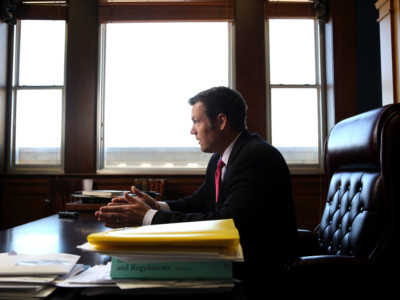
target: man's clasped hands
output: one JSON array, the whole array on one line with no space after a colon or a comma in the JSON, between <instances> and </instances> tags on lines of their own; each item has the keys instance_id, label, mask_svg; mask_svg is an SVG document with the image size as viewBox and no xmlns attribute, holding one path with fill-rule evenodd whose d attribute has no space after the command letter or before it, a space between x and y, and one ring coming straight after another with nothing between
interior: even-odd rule
<instances>
[{"instance_id":1,"label":"man's clasped hands","mask_svg":"<svg viewBox=\"0 0 400 300\"><path fill-rule=\"evenodd\" d=\"M132 185L131 189L132 195L125 191L124 197L117 197L112 199L107 205L100 208L95 214L99 221L104 223L104 225L111 228L140 226L143 225L143 220L145 216L150 209L159 210L161 205L153 198L149 195L141 191Z\"/></svg>"}]
</instances>

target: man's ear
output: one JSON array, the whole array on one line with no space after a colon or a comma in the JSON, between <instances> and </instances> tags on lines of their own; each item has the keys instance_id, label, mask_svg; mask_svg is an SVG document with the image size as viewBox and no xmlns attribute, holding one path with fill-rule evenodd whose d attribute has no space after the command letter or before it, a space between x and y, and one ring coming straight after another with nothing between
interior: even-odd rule
<instances>
[{"instance_id":1,"label":"man's ear","mask_svg":"<svg viewBox=\"0 0 400 300\"><path fill-rule=\"evenodd\" d=\"M224 130L226 128L227 124L227 118L225 114L224 113L220 113L220 115L219 113L216 119L216 125L219 130Z\"/></svg>"}]
</instances>

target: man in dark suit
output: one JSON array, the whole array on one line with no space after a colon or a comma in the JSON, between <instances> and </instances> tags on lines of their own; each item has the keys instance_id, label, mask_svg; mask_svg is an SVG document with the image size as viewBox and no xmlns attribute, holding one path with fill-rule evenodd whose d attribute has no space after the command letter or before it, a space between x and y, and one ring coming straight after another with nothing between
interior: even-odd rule
<instances>
[{"instance_id":1,"label":"man in dark suit","mask_svg":"<svg viewBox=\"0 0 400 300\"><path fill-rule=\"evenodd\" d=\"M217 87L201 92L188 101L192 106L192 116L193 126L190 132L195 135L203 152L214 153L209 162L204 181L197 191L183 199L161 202L154 201L151 197L132 187L133 197L126 195L122 198L117 198L109 205L101 208L95 215L107 226L114 227L221 219L232 218L239 232L245 260L244 268L239 276L248 276L254 274L259 278L259 273L275 276L282 272L285 261L293 257L295 253L297 228L292 193L290 172L280 152L256 134L250 133L246 128L246 104L240 93L225 87ZM215 175L220 158L224 163L217 197Z\"/></svg>"}]
</instances>

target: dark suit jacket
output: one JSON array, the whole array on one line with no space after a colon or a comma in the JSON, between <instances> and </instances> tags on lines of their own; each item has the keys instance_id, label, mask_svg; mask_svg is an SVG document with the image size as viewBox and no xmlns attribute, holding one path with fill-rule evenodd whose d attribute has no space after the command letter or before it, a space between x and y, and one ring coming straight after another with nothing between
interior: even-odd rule
<instances>
[{"instance_id":1,"label":"dark suit jacket","mask_svg":"<svg viewBox=\"0 0 400 300\"><path fill-rule=\"evenodd\" d=\"M282 267L284 261L294 256L297 229L292 195L291 178L287 165L279 151L256 134L252 134L245 130L238 139L233 148L229 159L223 181L220 188L218 204L215 200L215 185L214 176L219 155L215 154L211 157L207 169L205 179L199 189L190 196L178 200L167 201L172 211L158 211L153 218L153 224L207 220L233 218L235 225L238 229L246 264L252 268L249 272L253 272L253 268L265 267L271 270Z\"/></svg>"}]
</instances>

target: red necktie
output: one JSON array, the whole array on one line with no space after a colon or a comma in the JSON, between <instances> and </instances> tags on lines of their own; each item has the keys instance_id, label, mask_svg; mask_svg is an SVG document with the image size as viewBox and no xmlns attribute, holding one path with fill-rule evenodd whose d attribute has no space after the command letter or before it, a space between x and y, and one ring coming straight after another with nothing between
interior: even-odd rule
<instances>
[{"instance_id":1,"label":"red necktie","mask_svg":"<svg viewBox=\"0 0 400 300\"><path fill-rule=\"evenodd\" d=\"M215 172L215 177L216 195L216 203L218 200L218 196L220 183L221 179L222 169L224 166L225 165L221 158L218 162L217 167L216 174Z\"/></svg>"}]
</instances>

